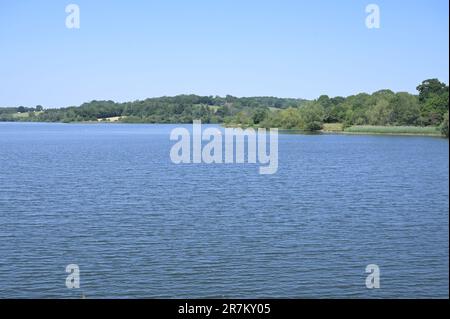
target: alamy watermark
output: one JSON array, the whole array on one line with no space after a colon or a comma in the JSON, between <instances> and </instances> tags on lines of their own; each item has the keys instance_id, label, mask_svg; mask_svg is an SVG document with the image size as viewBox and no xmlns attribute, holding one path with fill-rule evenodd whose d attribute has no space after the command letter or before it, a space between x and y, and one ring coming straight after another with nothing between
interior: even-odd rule
<instances>
[{"instance_id":1,"label":"alamy watermark","mask_svg":"<svg viewBox=\"0 0 450 319\"><path fill-rule=\"evenodd\" d=\"M367 28L370 29L379 29L380 27L380 7L376 4L371 4L367 5L365 10L368 15L366 18L365 23Z\"/></svg>"},{"instance_id":2,"label":"alamy watermark","mask_svg":"<svg viewBox=\"0 0 450 319\"><path fill-rule=\"evenodd\" d=\"M67 4L64 11L68 14L65 20L65 24L68 29L80 29L80 9L79 5L75 4ZM365 24L368 29L380 29L380 9L379 5L375 4L368 4L365 8L365 12L368 14L365 20Z\"/></svg>"},{"instance_id":3,"label":"alamy watermark","mask_svg":"<svg viewBox=\"0 0 450 319\"><path fill-rule=\"evenodd\" d=\"M190 130L182 127L178 127L172 130L170 136L170 141L178 141L172 147L170 151L170 157L172 162L176 164L201 163L210 164L214 163L219 164L225 163L229 164L234 163L246 163L247 156L247 163L258 163L265 166L259 167L259 174L273 174L277 172L278 168L278 129L271 128L268 133L265 128L259 128L256 130L252 128L225 128L223 133L219 128L213 127L209 127L202 131L201 120L194 120L192 127L192 140ZM203 141L209 141L203 146ZM269 148L267 148L267 142L269 142ZM247 145L247 151L244 149Z\"/></svg>"},{"instance_id":4,"label":"alamy watermark","mask_svg":"<svg viewBox=\"0 0 450 319\"><path fill-rule=\"evenodd\" d=\"M370 264L366 266L366 273L370 273L369 274L366 278L366 287L369 289L376 289L380 288L380 269L378 265L374 264Z\"/></svg>"},{"instance_id":5,"label":"alamy watermark","mask_svg":"<svg viewBox=\"0 0 450 319\"><path fill-rule=\"evenodd\" d=\"M66 286L68 289L72 289L76 288L76 289L80 288L80 270L78 265L76 264L70 264L66 266L66 273L70 273L69 274L66 278Z\"/></svg>"},{"instance_id":6,"label":"alamy watermark","mask_svg":"<svg viewBox=\"0 0 450 319\"><path fill-rule=\"evenodd\" d=\"M70 4L65 7L65 11L68 15L66 17L65 22L66 28L71 29L79 29L80 27L80 9L78 5L76 4Z\"/></svg>"}]
</instances>

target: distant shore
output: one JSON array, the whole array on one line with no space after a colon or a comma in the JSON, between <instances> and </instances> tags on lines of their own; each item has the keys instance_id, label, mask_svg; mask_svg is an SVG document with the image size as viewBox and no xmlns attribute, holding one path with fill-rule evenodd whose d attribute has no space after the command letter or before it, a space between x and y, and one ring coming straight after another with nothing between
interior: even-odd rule
<instances>
[{"instance_id":1,"label":"distant shore","mask_svg":"<svg viewBox=\"0 0 450 319\"><path fill-rule=\"evenodd\" d=\"M435 126L422 127L418 126L380 126L362 125L358 125L350 126L346 128L340 123L332 123L330 124L324 124L322 131L323 133L327 133L354 134L362 134L385 135L392 135L433 136L440 137L444 135L441 132L439 127Z\"/></svg>"},{"instance_id":2,"label":"distant shore","mask_svg":"<svg viewBox=\"0 0 450 319\"><path fill-rule=\"evenodd\" d=\"M298 134L305 134L309 135L318 134L335 134L358 135L386 135L417 136L443 137L445 136L440 132L440 128L437 126L422 127L418 126L381 126L361 125L357 125L346 127L346 129L342 123L324 123L322 130L312 131L306 131L298 129L288 129L280 128L279 130L285 133ZM240 127L245 128L244 126L237 124L229 123L227 124L221 124L227 127ZM259 128L256 126L249 126L255 128Z\"/></svg>"},{"instance_id":3,"label":"distant shore","mask_svg":"<svg viewBox=\"0 0 450 319\"><path fill-rule=\"evenodd\" d=\"M418 136L445 137L441 133L439 127L429 126L430 127L410 126L383 126L357 125L346 127L346 129L342 123L325 123L321 130L311 132L298 129L289 129L279 128L280 132L292 134L304 134L308 135L321 134L334 134L357 135L376 135L409 136ZM121 121L121 117L115 117L112 119L98 119L95 121L84 121L62 122L50 122L26 121L27 120L8 122L11 123L49 123L72 124L159 124L190 124L188 123L160 123L138 122L133 122ZM239 124L227 123L204 123L207 124L216 124L225 127L240 127L244 129L248 128ZM248 126L255 128L259 128L256 126Z\"/></svg>"}]
</instances>

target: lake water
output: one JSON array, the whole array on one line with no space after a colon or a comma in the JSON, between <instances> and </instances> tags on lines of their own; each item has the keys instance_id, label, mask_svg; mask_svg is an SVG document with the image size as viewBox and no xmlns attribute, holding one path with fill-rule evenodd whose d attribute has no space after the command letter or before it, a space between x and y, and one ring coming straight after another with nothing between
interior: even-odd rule
<instances>
[{"instance_id":1,"label":"lake water","mask_svg":"<svg viewBox=\"0 0 450 319\"><path fill-rule=\"evenodd\" d=\"M279 135L279 169L275 175L258 175L259 164L192 164L176 165L171 162L169 132L175 125L161 125L0 123L0 297L86 298L225 297L249 298L260 297L360 297L379 298L449 297L449 144L447 139L425 137L349 135ZM67 264L79 264L81 289L66 289ZM380 289L367 289L365 268L370 263L380 267Z\"/></svg>"}]
</instances>

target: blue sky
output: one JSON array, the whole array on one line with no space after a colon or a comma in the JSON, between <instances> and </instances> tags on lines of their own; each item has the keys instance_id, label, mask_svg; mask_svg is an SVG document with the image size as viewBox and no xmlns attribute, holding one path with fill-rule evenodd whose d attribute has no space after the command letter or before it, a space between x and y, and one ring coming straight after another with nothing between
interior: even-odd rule
<instances>
[{"instance_id":1,"label":"blue sky","mask_svg":"<svg viewBox=\"0 0 450 319\"><path fill-rule=\"evenodd\" d=\"M415 92L415 87L424 79L436 77L448 84L449 74L449 37L448 2L444 0L402 0L390 1L330 0L305 1L271 0L216 0L86 1L82 0L62 1L0 0L0 106L34 106L38 104L48 107L76 105L95 99L111 99L117 101L125 101L157 96L182 94L298 97L311 99L323 94L344 96L387 88L397 91ZM377 3L381 11L381 29L366 29L366 4ZM80 8L80 29L67 29L65 6L70 3L78 4Z\"/></svg>"}]
</instances>

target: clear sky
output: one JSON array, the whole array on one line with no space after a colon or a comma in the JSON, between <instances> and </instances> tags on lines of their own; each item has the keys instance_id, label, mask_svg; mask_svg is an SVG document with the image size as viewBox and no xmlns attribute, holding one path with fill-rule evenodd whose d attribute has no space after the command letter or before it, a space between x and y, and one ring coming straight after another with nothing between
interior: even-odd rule
<instances>
[{"instance_id":1,"label":"clear sky","mask_svg":"<svg viewBox=\"0 0 450 319\"><path fill-rule=\"evenodd\" d=\"M323 94L344 96L387 88L397 91L415 92L415 87L424 79L435 77L447 83L449 78L449 9L447 0L312 0L308 1L292 0L149 0L145 1L83 0L55 1L0 0L0 106L32 106L57 107L75 105L95 99L107 99L125 101L165 95L187 94L214 95L299 97L311 99ZM379 4L381 12L380 29L367 29L365 22L366 17L365 6L371 3ZM67 29L65 6L71 2L80 6L80 29Z\"/></svg>"}]
</instances>

